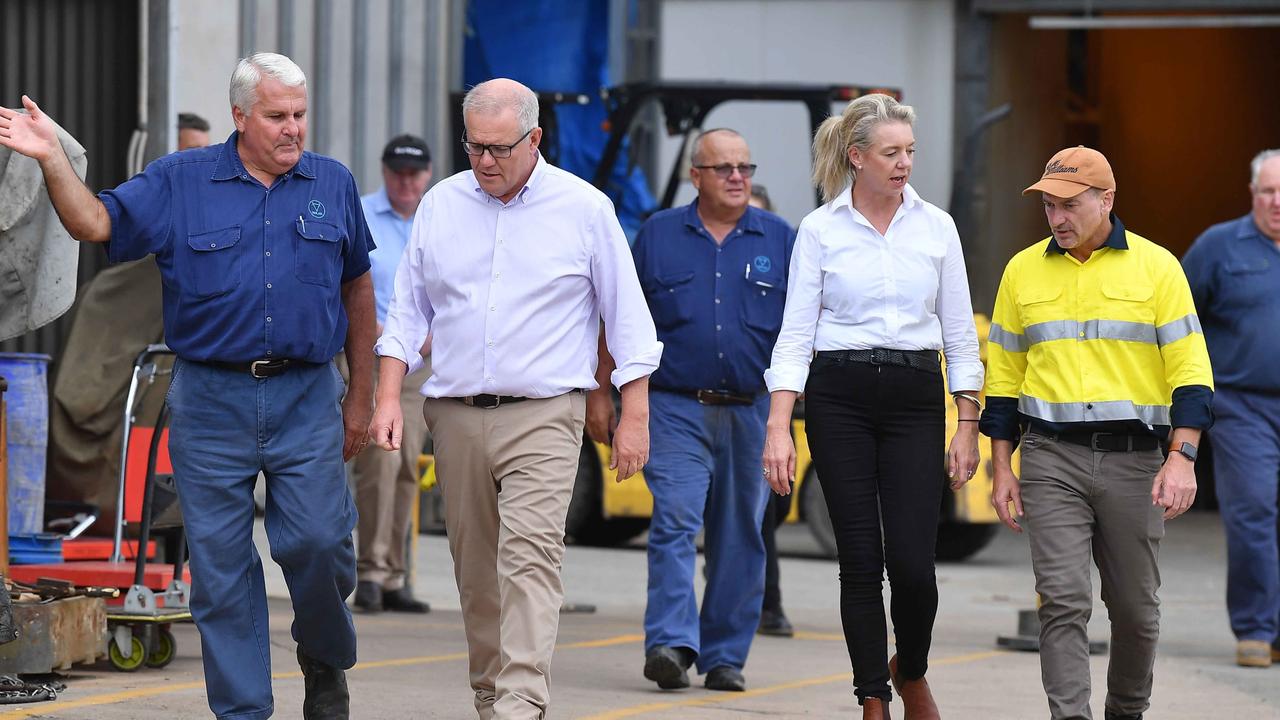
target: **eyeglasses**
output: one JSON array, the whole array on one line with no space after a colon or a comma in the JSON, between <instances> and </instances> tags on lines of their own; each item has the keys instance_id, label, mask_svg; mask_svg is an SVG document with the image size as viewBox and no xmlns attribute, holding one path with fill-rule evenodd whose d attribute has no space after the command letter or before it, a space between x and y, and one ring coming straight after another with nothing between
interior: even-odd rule
<instances>
[{"instance_id":1,"label":"eyeglasses","mask_svg":"<svg viewBox=\"0 0 1280 720\"><path fill-rule=\"evenodd\" d=\"M704 170L712 170L721 179L728 179L736 169L743 179L751 179L757 167L757 164L740 164L736 165L726 164L718 165L694 165L693 168Z\"/></svg>"},{"instance_id":2,"label":"eyeglasses","mask_svg":"<svg viewBox=\"0 0 1280 720\"><path fill-rule=\"evenodd\" d=\"M508 145L498 144L482 144L469 141L465 139L465 134L462 143L464 150L468 155L480 157L487 151L488 151L493 158L497 159L510 157L514 148L524 141L531 133L533 128L531 128L514 143Z\"/></svg>"}]
</instances>

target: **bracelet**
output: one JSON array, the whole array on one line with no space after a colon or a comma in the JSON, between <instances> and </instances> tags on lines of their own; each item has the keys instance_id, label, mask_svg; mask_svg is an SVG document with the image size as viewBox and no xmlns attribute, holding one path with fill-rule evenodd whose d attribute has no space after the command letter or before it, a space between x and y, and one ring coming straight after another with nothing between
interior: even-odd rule
<instances>
[{"instance_id":1,"label":"bracelet","mask_svg":"<svg viewBox=\"0 0 1280 720\"><path fill-rule=\"evenodd\" d=\"M957 422L970 422L975 423L980 422L979 419L971 419L959 418L958 417Z\"/></svg>"},{"instance_id":2,"label":"bracelet","mask_svg":"<svg viewBox=\"0 0 1280 720\"><path fill-rule=\"evenodd\" d=\"M963 398L973 403L978 408L979 412L982 412L983 408L982 404L975 396L960 392L953 393L953 398L957 399Z\"/></svg>"}]
</instances>

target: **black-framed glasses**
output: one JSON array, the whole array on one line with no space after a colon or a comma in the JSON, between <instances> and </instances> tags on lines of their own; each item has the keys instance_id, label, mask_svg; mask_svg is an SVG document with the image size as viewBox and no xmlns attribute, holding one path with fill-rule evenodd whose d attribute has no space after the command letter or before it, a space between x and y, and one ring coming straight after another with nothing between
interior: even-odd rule
<instances>
[{"instance_id":1,"label":"black-framed glasses","mask_svg":"<svg viewBox=\"0 0 1280 720\"><path fill-rule=\"evenodd\" d=\"M712 170L721 179L728 179L735 170L745 179L751 178L757 168L757 164L740 164L736 165L728 164L720 164L718 165L695 165L692 167L702 170Z\"/></svg>"},{"instance_id":2,"label":"black-framed glasses","mask_svg":"<svg viewBox=\"0 0 1280 720\"><path fill-rule=\"evenodd\" d=\"M482 144L468 141L465 137L461 141L465 152L469 155L479 157L488 151L493 158L498 159L510 157L514 148L523 142L531 133L533 128L531 128L514 143L508 145L504 144Z\"/></svg>"}]
</instances>

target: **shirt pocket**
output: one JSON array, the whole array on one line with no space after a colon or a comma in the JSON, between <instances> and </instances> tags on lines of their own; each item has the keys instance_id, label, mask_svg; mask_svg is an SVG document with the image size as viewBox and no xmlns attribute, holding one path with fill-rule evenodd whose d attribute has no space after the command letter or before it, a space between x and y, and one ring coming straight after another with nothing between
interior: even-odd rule
<instances>
[{"instance_id":1,"label":"shirt pocket","mask_svg":"<svg viewBox=\"0 0 1280 720\"><path fill-rule=\"evenodd\" d=\"M655 324L658 328L670 330L690 322L693 318L693 270L687 270L654 277L649 294L651 312Z\"/></svg>"},{"instance_id":2,"label":"shirt pocket","mask_svg":"<svg viewBox=\"0 0 1280 720\"><path fill-rule=\"evenodd\" d=\"M316 221L307 222L300 218L295 223L295 274L300 282L324 286L332 286L336 284L341 272L340 252L343 245L343 236L341 230L331 223Z\"/></svg>"},{"instance_id":3,"label":"shirt pocket","mask_svg":"<svg viewBox=\"0 0 1280 720\"><path fill-rule=\"evenodd\" d=\"M1056 303L1064 292L1060 286L1028 287L1019 291L1016 299L1023 328L1040 323L1062 319L1062 314Z\"/></svg>"},{"instance_id":4,"label":"shirt pocket","mask_svg":"<svg viewBox=\"0 0 1280 720\"><path fill-rule=\"evenodd\" d=\"M744 325L771 335L776 336L780 330L785 302L786 284L784 276L779 272L761 273L752 268L746 273L742 308Z\"/></svg>"},{"instance_id":5,"label":"shirt pocket","mask_svg":"<svg viewBox=\"0 0 1280 720\"><path fill-rule=\"evenodd\" d=\"M1224 265L1225 282L1221 292L1223 304L1233 307L1252 307L1266 302L1272 297L1274 288L1269 286L1267 272L1271 266L1266 258L1250 258L1227 261Z\"/></svg>"},{"instance_id":6,"label":"shirt pocket","mask_svg":"<svg viewBox=\"0 0 1280 720\"><path fill-rule=\"evenodd\" d=\"M1142 284L1104 283L1101 288L1102 295L1106 300L1106 305L1101 315L1107 319L1155 324L1155 308L1151 301L1154 295L1154 286Z\"/></svg>"},{"instance_id":7,"label":"shirt pocket","mask_svg":"<svg viewBox=\"0 0 1280 720\"><path fill-rule=\"evenodd\" d=\"M238 259L242 253L236 248L241 236L241 226L235 226L218 230L189 234L183 272L181 274L185 288L198 299L207 299L228 293L237 288L241 280Z\"/></svg>"}]
</instances>

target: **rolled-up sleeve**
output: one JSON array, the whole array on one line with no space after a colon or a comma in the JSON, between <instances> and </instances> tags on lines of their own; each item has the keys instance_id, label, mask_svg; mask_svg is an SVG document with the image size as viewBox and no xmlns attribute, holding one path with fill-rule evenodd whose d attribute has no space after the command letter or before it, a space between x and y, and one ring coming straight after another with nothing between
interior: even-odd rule
<instances>
[{"instance_id":1,"label":"rolled-up sleeve","mask_svg":"<svg viewBox=\"0 0 1280 720\"><path fill-rule=\"evenodd\" d=\"M405 253L397 269L394 282L394 293L389 306L382 334L375 345L375 354L382 357L393 357L406 363L409 374L420 369L425 363L420 351L431 329L435 313L426 288L426 246L431 237L432 194L428 193L421 202L414 219Z\"/></svg>"},{"instance_id":2,"label":"rolled-up sleeve","mask_svg":"<svg viewBox=\"0 0 1280 720\"><path fill-rule=\"evenodd\" d=\"M803 392L813 354L816 332L821 309L823 282L821 266L821 248L818 236L808 222L802 222L797 232L788 272L788 287L781 329L773 350L770 367L763 374L768 391L787 390Z\"/></svg>"},{"instance_id":3,"label":"rolled-up sleeve","mask_svg":"<svg viewBox=\"0 0 1280 720\"><path fill-rule=\"evenodd\" d=\"M961 244L953 221L947 216L946 221L947 249L941 269L937 312L941 326L948 385L950 392L982 390L984 371L980 355L964 258Z\"/></svg>"},{"instance_id":4,"label":"rolled-up sleeve","mask_svg":"<svg viewBox=\"0 0 1280 720\"><path fill-rule=\"evenodd\" d=\"M616 364L610 380L618 388L636 379L650 375L658 368L664 346L657 339L656 329L640 286L634 262L623 231L609 202L604 199L595 209L589 221L588 230L592 248L591 270L594 293L605 328L607 347Z\"/></svg>"}]
</instances>

